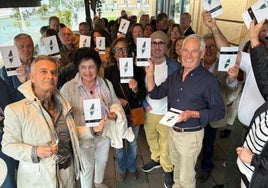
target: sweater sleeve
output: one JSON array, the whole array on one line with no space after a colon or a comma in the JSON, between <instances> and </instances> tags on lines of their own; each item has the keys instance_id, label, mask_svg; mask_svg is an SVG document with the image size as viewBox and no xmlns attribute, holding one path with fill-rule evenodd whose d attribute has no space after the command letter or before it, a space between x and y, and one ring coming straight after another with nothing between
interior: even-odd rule
<instances>
[{"instance_id":1,"label":"sweater sleeve","mask_svg":"<svg viewBox=\"0 0 268 188\"><path fill-rule=\"evenodd\" d=\"M251 164L251 165L255 167L255 171L256 171L264 175L268 175L268 158L261 155L259 155L255 154L252 159Z\"/></svg>"},{"instance_id":2,"label":"sweater sleeve","mask_svg":"<svg viewBox=\"0 0 268 188\"><path fill-rule=\"evenodd\" d=\"M267 54L265 48L262 46L257 46L259 47L252 48L250 54L251 60L255 78L259 89L261 93L265 100L266 102L268 99L268 65Z\"/></svg>"}]
</instances>

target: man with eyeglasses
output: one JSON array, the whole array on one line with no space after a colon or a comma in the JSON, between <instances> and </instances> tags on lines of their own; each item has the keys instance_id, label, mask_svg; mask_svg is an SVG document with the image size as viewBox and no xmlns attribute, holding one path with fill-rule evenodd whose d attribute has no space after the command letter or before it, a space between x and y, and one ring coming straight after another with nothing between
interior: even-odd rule
<instances>
[{"instance_id":1,"label":"man with eyeglasses","mask_svg":"<svg viewBox=\"0 0 268 188\"><path fill-rule=\"evenodd\" d=\"M60 29L59 33L59 37L62 44L62 51L65 57L68 57L66 65L59 70L59 80L58 87L60 87L67 81L71 80L75 76L76 72L75 67L71 62L72 55L71 57L72 52L76 49L76 48L75 44L74 46L75 36L73 32L70 28L66 27L64 27Z\"/></svg>"},{"instance_id":2,"label":"man with eyeglasses","mask_svg":"<svg viewBox=\"0 0 268 188\"><path fill-rule=\"evenodd\" d=\"M203 149L202 159L201 164L201 169L197 173L197 179L202 182L206 181L209 177L214 166L213 162L214 144L216 137L217 128L221 127L225 127L228 123L233 125L236 115L237 111L231 109L233 101L227 100L227 95L231 95L231 92L234 92L239 88L237 87L232 88L227 85L233 83L236 79L236 71L238 71L238 67L234 67L230 68L227 72L218 71L219 59L217 58L218 50L212 33L204 35L205 47L206 49L203 60L202 65L210 72L216 77L220 84L221 95L225 103L227 112L225 118L221 120L216 122L208 123L204 130Z\"/></svg>"},{"instance_id":3,"label":"man with eyeglasses","mask_svg":"<svg viewBox=\"0 0 268 188\"><path fill-rule=\"evenodd\" d=\"M205 51L205 43L202 37L194 34L187 37L184 40L182 48L182 60L183 68L177 70L172 74L160 85L156 86L156 82L157 78L154 74L155 64L153 58L148 67L145 68L149 95L150 98L157 99L168 97L168 109L173 108L184 111L178 115L178 122L173 127L169 129L169 145L170 159L174 167L174 183L173 188L179 188L183 187L188 188L196 188L195 171L195 167L197 159L202 147L202 142L204 134L204 128L209 122L219 120L223 118L225 114L225 107L220 92L220 87L217 79L202 66L201 59L204 55Z\"/></svg>"},{"instance_id":4,"label":"man with eyeglasses","mask_svg":"<svg viewBox=\"0 0 268 188\"><path fill-rule=\"evenodd\" d=\"M67 27L63 27L65 28L61 28L59 32L59 36L61 41L63 45L63 47L67 54L70 54L75 48L74 44L73 44L75 39L74 36L74 35L71 29Z\"/></svg>"},{"instance_id":5,"label":"man with eyeglasses","mask_svg":"<svg viewBox=\"0 0 268 188\"><path fill-rule=\"evenodd\" d=\"M142 171L145 172L149 172L156 168L160 168L162 165L165 175L165 182L164 184L166 188L171 188L173 184L173 166L171 163L169 155L168 138L168 127L165 126L159 123L162 117L166 114L167 110L167 98L159 99L156 100L152 99L147 94L144 106L146 111L144 128L145 130L147 141L149 145L151 153L151 159L148 163L143 166ZM168 37L164 32L160 31L153 32L150 37L151 39L151 59L155 66L154 73L156 84L159 85L166 80L167 77L180 67L177 63L164 55L167 49Z\"/></svg>"},{"instance_id":6,"label":"man with eyeglasses","mask_svg":"<svg viewBox=\"0 0 268 188\"><path fill-rule=\"evenodd\" d=\"M180 20L180 24L184 32L184 36L189 36L187 35L195 34L195 33L190 24L192 23L190 22L192 22L190 13L186 12L182 14Z\"/></svg>"}]
</instances>

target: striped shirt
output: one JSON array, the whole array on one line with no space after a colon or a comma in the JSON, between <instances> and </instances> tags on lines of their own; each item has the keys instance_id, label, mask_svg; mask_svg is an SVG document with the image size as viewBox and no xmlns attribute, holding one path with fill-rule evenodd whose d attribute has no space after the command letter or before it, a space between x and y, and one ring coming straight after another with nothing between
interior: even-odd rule
<instances>
[{"instance_id":1,"label":"striped shirt","mask_svg":"<svg viewBox=\"0 0 268 188\"><path fill-rule=\"evenodd\" d=\"M250 128L249 132L243 145L244 148L248 148L251 152L258 155L262 152L263 148L268 140L268 110L266 110L256 117L251 128ZM246 163L242 162L238 157L237 162L240 172L244 174L247 178L250 183L255 168L248 163Z\"/></svg>"}]
</instances>

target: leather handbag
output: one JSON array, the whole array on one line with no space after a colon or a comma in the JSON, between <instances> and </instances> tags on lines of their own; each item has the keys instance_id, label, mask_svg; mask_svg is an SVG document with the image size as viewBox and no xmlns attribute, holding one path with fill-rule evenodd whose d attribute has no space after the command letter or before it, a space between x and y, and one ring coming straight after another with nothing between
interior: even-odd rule
<instances>
[{"instance_id":1,"label":"leather handbag","mask_svg":"<svg viewBox=\"0 0 268 188\"><path fill-rule=\"evenodd\" d=\"M144 117L145 113L143 107L137 107L139 108L130 109L130 113L131 117L130 118L132 122L132 125L135 126L143 125L144 123Z\"/></svg>"}]
</instances>

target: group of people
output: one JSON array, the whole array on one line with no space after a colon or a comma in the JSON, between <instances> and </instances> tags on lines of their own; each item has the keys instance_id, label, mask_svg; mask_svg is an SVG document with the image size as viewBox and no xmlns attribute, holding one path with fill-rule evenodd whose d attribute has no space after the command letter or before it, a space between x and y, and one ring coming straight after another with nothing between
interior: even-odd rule
<instances>
[{"instance_id":1,"label":"group of people","mask_svg":"<svg viewBox=\"0 0 268 188\"><path fill-rule=\"evenodd\" d=\"M234 124L231 136L232 140L226 168L226 187L240 187L240 178L244 187L263 187L267 180L265 144L268 140L266 134L266 115L267 107L266 100L267 66L266 39L261 38L259 34L268 25L267 21L256 24L252 23L249 30L250 44L249 53L239 52L236 64L226 72L219 72L218 49L230 45L221 32L215 21L207 10L202 13L204 23L212 32L201 37L191 29L191 15L183 12L179 25L172 22L165 13L158 14L154 20L149 21L149 15L142 15L138 24L134 18L130 19L131 25L126 35L117 33L118 25L122 18L129 19L123 10L121 17L106 25L105 19L97 18L93 21L93 30L85 21L79 24L79 34L92 36L91 47L78 48L76 37L71 29L61 24L56 16L49 18L49 25L41 28L42 37L56 35L60 49L60 59L42 55L34 56L34 43L30 35L22 33L14 37L14 45L18 48L21 64L16 70L17 76L8 76L5 67L1 68L0 87L1 85L0 116L1 149L0 157L4 159L8 168L8 174L3 187L75 187L78 179L82 187L108 188L103 179L111 145L115 150L121 181L125 181L128 175L134 179L138 179L137 164L137 142L140 126L132 123L131 110L142 106L145 112L144 121L144 128L152 159L141 168L142 172L149 173L154 169L162 167L164 174L164 188L192 188L196 187L196 178L206 182L213 168L213 154L217 128ZM139 67L134 64L134 77L127 83L120 83L119 58L133 57L136 61L136 45L138 37L151 37L151 56L148 67ZM99 99L101 109L101 118L97 126L89 127L85 125L91 121L85 120L84 101L89 99ZM159 123L170 108L181 110L178 120L172 128ZM99 53L96 43L97 36L104 36L107 40L105 55ZM195 166L203 147L201 166L196 173ZM239 78L239 68L246 74L243 82ZM236 158L239 169L243 175L239 175L236 169Z\"/></svg>"},{"instance_id":2,"label":"group of people","mask_svg":"<svg viewBox=\"0 0 268 188\"><path fill-rule=\"evenodd\" d=\"M237 118L233 123L233 127L226 165L224 169L224 173L226 181L224 187L265 187L267 179L263 176L266 172L265 143L267 139L263 134L265 134L266 119L264 115L260 116L268 109L264 107L266 103L265 92L265 85L267 74L265 71L267 62L267 39L266 39L268 28L268 21L266 20L259 23L252 21L249 30L249 36L250 40L241 52L238 53L235 67L239 67L244 73L244 81L241 86L237 79L233 82L232 87L242 87L233 93L232 97L236 98L238 105L235 109L232 105L232 110L237 110ZM215 21L208 12L203 12L202 16L205 25L212 31L217 47L218 48L230 45L220 30ZM215 187L223 187L218 185ZM238 72L236 77L238 78Z\"/></svg>"}]
</instances>

